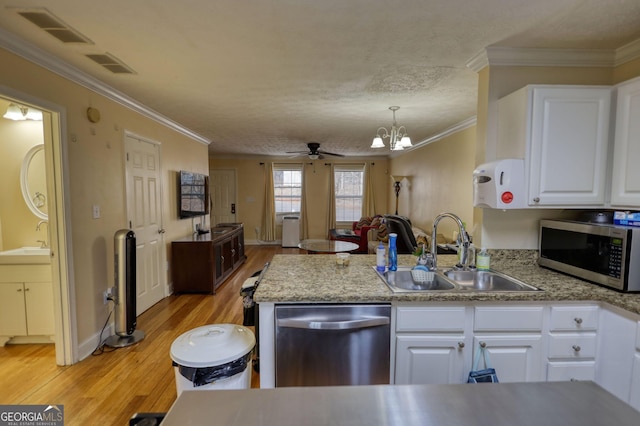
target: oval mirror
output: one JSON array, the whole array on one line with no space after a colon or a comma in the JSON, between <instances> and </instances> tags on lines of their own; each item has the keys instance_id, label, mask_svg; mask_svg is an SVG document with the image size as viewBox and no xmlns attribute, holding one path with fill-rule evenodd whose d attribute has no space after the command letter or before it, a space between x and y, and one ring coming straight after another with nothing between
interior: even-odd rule
<instances>
[{"instance_id":1,"label":"oval mirror","mask_svg":"<svg viewBox=\"0 0 640 426\"><path fill-rule=\"evenodd\" d=\"M21 171L21 188L24 199L29 209L39 218L44 220L48 219L46 181L45 159L44 152L44 145L40 144L35 146L28 151L23 161Z\"/></svg>"}]
</instances>

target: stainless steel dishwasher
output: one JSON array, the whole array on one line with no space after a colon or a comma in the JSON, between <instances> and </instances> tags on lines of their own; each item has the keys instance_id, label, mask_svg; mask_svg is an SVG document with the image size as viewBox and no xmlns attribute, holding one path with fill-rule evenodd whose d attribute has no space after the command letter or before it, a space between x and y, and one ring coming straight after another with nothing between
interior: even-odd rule
<instances>
[{"instance_id":1,"label":"stainless steel dishwasher","mask_svg":"<svg viewBox=\"0 0 640 426\"><path fill-rule=\"evenodd\" d=\"M275 306L276 336L276 387L386 384L390 383L390 321L391 309L390 305L370 305L364 304L336 305L308 304L306 305L279 305Z\"/></svg>"}]
</instances>

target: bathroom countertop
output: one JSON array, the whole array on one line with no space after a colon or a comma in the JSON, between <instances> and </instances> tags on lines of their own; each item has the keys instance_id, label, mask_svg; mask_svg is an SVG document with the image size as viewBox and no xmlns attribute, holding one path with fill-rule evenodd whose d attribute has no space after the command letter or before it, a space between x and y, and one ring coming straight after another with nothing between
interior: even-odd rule
<instances>
[{"instance_id":1,"label":"bathroom countertop","mask_svg":"<svg viewBox=\"0 0 640 426\"><path fill-rule=\"evenodd\" d=\"M311 302L346 303L391 302L432 302L497 301L587 301L604 302L636 314L640 314L640 294L622 293L537 266L536 262L537 250L496 250L491 252L491 268L539 288L544 291L532 292L506 292L440 291L405 293L393 293L379 277L374 269L376 259L374 255L351 255L349 267L337 267L335 255L275 255L254 296L256 302L300 303ZM438 255L438 268L450 267L456 263L456 255ZM415 266L415 257L411 255L398 255L398 265Z\"/></svg>"}]
</instances>

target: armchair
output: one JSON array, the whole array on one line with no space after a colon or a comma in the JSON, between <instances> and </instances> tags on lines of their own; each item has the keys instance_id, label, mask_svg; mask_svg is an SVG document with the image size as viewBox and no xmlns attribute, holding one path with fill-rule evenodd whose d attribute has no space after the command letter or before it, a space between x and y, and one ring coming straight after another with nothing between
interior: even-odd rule
<instances>
[{"instance_id":1,"label":"armchair","mask_svg":"<svg viewBox=\"0 0 640 426\"><path fill-rule=\"evenodd\" d=\"M396 247L399 254L410 254L414 253L418 245L414 236L410 219L406 217L397 215L384 215L386 225L389 233L396 233L397 235Z\"/></svg>"},{"instance_id":2,"label":"armchair","mask_svg":"<svg viewBox=\"0 0 640 426\"><path fill-rule=\"evenodd\" d=\"M357 229L358 222L353 222L351 230L335 229L331 229L329 233L330 240L336 240L352 242L358 244L358 249L353 251L352 253L368 253L368 234L369 230L378 228L375 226L363 226Z\"/></svg>"}]
</instances>

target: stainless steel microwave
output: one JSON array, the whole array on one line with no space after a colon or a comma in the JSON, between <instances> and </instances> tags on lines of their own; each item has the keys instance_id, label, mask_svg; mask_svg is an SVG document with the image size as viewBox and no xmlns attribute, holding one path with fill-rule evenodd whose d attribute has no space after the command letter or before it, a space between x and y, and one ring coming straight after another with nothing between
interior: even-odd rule
<instances>
[{"instance_id":1,"label":"stainless steel microwave","mask_svg":"<svg viewBox=\"0 0 640 426\"><path fill-rule=\"evenodd\" d=\"M542 220L540 224L538 265L562 272L605 286L624 292L640 292L640 228L625 227L610 224L590 223L554 220Z\"/></svg>"}]
</instances>

